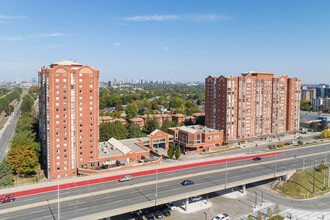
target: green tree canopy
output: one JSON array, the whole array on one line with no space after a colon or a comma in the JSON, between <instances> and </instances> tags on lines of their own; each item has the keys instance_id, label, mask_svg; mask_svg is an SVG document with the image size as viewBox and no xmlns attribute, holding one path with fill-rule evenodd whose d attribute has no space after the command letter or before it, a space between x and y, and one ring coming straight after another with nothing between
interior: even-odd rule
<instances>
[{"instance_id":1,"label":"green tree canopy","mask_svg":"<svg viewBox=\"0 0 330 220\"><path fill-rule=\"evenodd\" d=\"M128 104L125 110L126 114L130 116L127 118L133 118L137 116L138 114L139 109L136 103L130 103L132 104Z\"/></svg>"},{"instance_id":2,"label":"green tree canopy","mask_svg":"<svg viewBox=\"0 0 330 220\"><path fill-rule=\"evenodd\" d=\"M159 124L157 120L158 119L154 117L152 118L147 117L146 122L143 128L145 132L149 133L149 134L153 132L155 130L159 128Z\"/></svg>"},{"instance_id":3,"label":"green tree canopy","mask_svg":"<svg viewBox=\"0 0 330 220\"><path fill-rule=\"evenodd\" d=\"M142 133L140 129L139 125L136 124L136 123L132 123L129 125L128 132L128 138L133 138L142 137Z\"/></svg>"},{"instance_id":4,"label":"green tree canopy","mask_svg":"<svg viewBox=\"0 0 330 220\"><path fill-rule=\"evenodd\" d=\"M171 98L169 103L170 107L176 108L179 107L183 104L183 101L178 97L173 97Z\"/></svg>"},{"instance_id":5,"label":"green tree canopy","mask_svg":"<svg viewBox=\"0 0 330 220\"><path fill-rule=\"evenodd\" d=\"M111 137L118 139L118 140L127 138L128 134L128 132L124 125L121 122L117 121L113 123L101 123L99 127L99 140L100 142L109 140Z\"/></svg>"},{"instance_id":6,"label":"green tree canopy","mask_svg":"<svg viewBox=\"0 0 330 220\"><path fill-rule=\"evenodd\" d=\"M26 113L30 113L29 114L32 112L32 108L34 103L34 100L32 96L28 94L24 96L23 101L23 102L20 109L22 114Z\"/></svg>"},{"instance_id":7,"label":"green tree canopy","mask_svg":"<svg viewBox=\"0 0 330 220\"><path fill-rule=\"evenodd\" d=\"M0 187L14 186L14 182L11 167L10 162L9 164L8 160L4 159L0 164Z\"/></svg>"}]
</instances>

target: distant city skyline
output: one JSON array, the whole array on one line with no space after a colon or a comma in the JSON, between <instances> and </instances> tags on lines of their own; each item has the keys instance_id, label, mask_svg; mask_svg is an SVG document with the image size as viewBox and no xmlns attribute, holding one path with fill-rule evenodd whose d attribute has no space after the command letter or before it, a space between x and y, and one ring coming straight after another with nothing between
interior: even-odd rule
<instances>
[{"instance_id":1,"label":"distant city skyline","mask_svg":"<svg viewBox=\"0 0 330 220\"><path fill-rule=\"evenodd\" d=\"M303 83L316 83L323 82L329 84L330 64L330 44L329 39L330 1L322 1L246 1L242 0L232 1L179 1L170 0L165 2L144 0L138 1L127 0L101 1L48 1L0 0L0 80L4 81L37 77L36 72L44 65L55 62L72 59L100 70L101 74L100 82L115 78L125 80L125 78L179 81L201 81L209 75L217 76L237 75L245 71L257 70L275 73L276 76L287 75L301 79Z\"/></svg>"}]
</instances>

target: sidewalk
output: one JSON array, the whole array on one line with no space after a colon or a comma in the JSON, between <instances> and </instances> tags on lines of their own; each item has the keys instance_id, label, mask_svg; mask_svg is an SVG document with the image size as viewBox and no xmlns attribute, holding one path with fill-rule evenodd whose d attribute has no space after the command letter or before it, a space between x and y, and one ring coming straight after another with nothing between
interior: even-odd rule
<instances>
[{"instance_id":1,"label":"sidewalk","mask_svg":"<svg viewBox=\"0 0 330 220\"><path fill-rule=\"evenodd\" d=\"M329 219L330 219L330 212L316 212L293 209L289 208L279 205L280 212L279 215L280 215L286 219L312 220ZM276 205L272 203L263 203L263 204L256 207L253 212L252 212L247 215L236 219L237 220L248 220L248 215L252 215L252 219L257 219L258 213L260 211L262 215L262 218L265 219L268 217L267 212L268 208L270 208L272 213L272 215L276 215L275 211L275 207Z\"/></svg>"}]
</instances>

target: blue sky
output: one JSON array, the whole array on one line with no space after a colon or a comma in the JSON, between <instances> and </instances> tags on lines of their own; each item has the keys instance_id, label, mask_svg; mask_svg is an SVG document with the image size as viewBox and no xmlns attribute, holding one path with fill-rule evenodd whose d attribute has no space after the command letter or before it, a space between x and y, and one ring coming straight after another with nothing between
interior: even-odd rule
<instances>
[{"instance_id":1,"label":"blue sky","mask_svg":"<svg viewBox=\"0 0 330 220\"><path fill-rule=\"evenodd\" d=\"M330 1L324 0L262 0L258 1L240 0L118 0L0 0L0 80L15 80L17 76L23 79L35 77L40 66L63 60L72 59L91 66L101 71L100 79L105 80L133 78L184 81L202 81L209 75L215 76L232 74L237 75L248 70L259 70L274 72L277 76L284 74L302 79L303 83L330 83Z\"/></svg>"}]
</instances>

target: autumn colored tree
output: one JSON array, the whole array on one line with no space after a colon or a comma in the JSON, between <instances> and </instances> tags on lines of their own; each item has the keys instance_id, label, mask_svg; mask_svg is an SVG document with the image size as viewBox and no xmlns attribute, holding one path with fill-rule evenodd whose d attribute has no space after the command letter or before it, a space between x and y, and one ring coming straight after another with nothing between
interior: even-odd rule
<instances>
[{"instance_id":1,"label":"autumn colored tree","mask_svg":"<svg viewBox=\"0 0 330 220\"><path fill-rule=\"evenodd\" d=\"M17 180L20 175L29 175L35 173L36 173L38 166L38 158L35 151L33 149L31 145L23 146L25 145L18 145L14 147L13 147L9 153L8 158L9 163L10 161L11 167L12 169L17 176Z\"/></svg>"}]
</instances>

